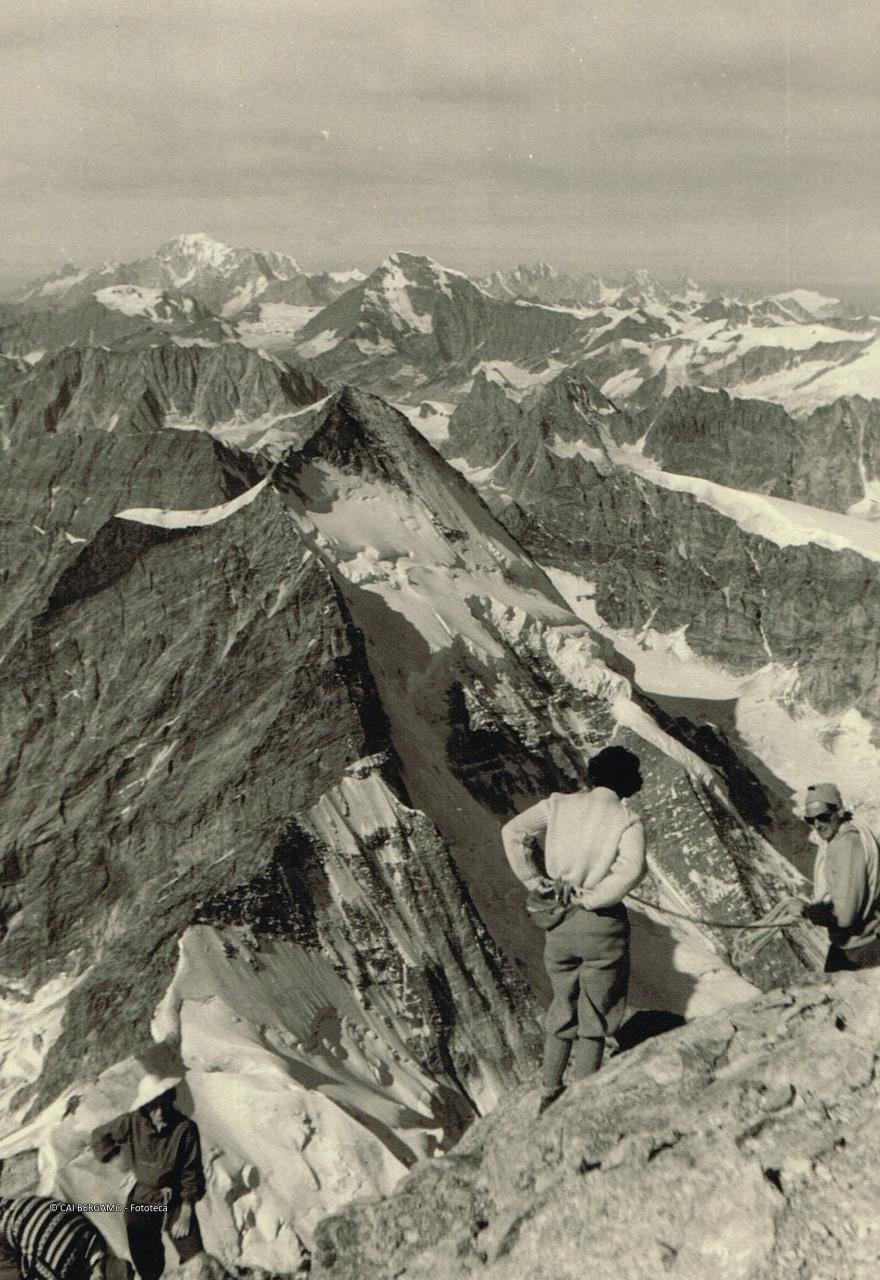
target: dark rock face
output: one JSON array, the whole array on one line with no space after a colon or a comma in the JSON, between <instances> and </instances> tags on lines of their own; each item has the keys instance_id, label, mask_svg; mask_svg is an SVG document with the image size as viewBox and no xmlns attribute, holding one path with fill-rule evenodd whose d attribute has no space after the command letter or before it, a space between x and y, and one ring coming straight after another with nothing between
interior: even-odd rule
<instances>
[{"instance_id":1,"label":"dark rock face","mask_svg":"<svg viewBox=\"0 0 880 1280\"><path fill-rule=\"evenodd\" d=\"M131 311L120 310L92 297L69 309L34 310L23 305L0 307L0 350L11 356L31 356L57 350L72 344L83 346L119 345L134 341L142 345L163 341L164 334L178 334L190 341L217 342L228 339L233 331L204 306L182 294L165 293L154 303L138 311L136 301Z\"/></svg>"},{"instance_id":2,"label":"dark rock face","mask_svg":"<svg viewBox=\"0 0 880 1280\"><path fill-rule=\"evenodd\" d=\"M206 428L238 418L281 420L321 397L325 390L312 376L232 342L210 347L177 345L171 340L133 352L110 351L100 348L70 348L44 358L25 379L17 382L0 411L0 421L12 442L36 431L155 431L171 420Z\"/></svg>"},{"instance_id":3,"label":"dark rock face","mask_svg":"<svg viewBox=\"0 0 880 1280\"><path fill-rule=\"evenodd\" d=\"M232 452L203 432L162 432L137 434L96 431L43 434L34 429L5 454L9 495L4 516L3 603L0 615L0 636L4 654L28 632L32 618L45 612L57 586L79 561L93 540L119 510L151 506L191 509L214 507L231 499L259 481L261 469L250 457Z\"/></svg>"},{"instance_id":4,"label":"dark rock face","mask_svg":"<svg viewBox=\"0 0 880 1280\"><path fill-rule=\"evenodd\" d=\"M545 452L543 445L552 445L557 439L564 444L574 441L604 453L601 429L604 422L616 425L621 418L612 405L589 381L563 374L518 400L510 398L502 387L481 373L476 376L468 396L457 406L450 419L448 439L441 446L445 457L465 457L470 467L498 464L509 447L521 458ZM504 475L510 475L511 464L504 461L501 465Z\"/></svg>"},{"instance_id":5,"label":"dark rock face","mask_svg":"<svg viewBox=\"0 0 880 1280\"><path fill-rule=\"evenodd\" d=\"M463 1143L445 1159L419 1165L388 1200L349 1208L320 1223L312 1271L321 1280L390 1280L394 1276L465 1278L479 1268L502 1280L530 1275L580 1276L586 1257L597 1280L642 1279L646 1274L715 1275L721 1280L791 1280L810 1273L867 1278L877 1259L876 1218L872 1208L880 1186L872 1153L879 1134L876 1078L877 982L868 973L779 992L656 1038L615 1059L593 1079L576 1085L539 1120L535 1094L520 1094L472 1129Z\"/></svg>"},{"instance_id":6,"label":"dark rock face","mask_svg":"<svg viewBox=\"0 0 880 1280\"><path fill-rule=\"evenodd\" d=\"M827 510L843 512L864 499L867 487L877 478L880 465L880 403L857 397L842 399L816 410L798 423L779 406L765 401L731 399L725 392L711 393L698 388L677 388L657 409L633 416L637 431L644 429L644 452L666 470L682 474L700 476L731 487L790 498Z\"/></svg>"},{"instance_id":7,"label":"dark rock face","mask_svg":"<svg viewBox=\"0 0 880 1280\"><path fill-rule=\"evenodd\" d=\"M279 505L268 499L260 521L250 512L209 531L120 531L105 548L115 561L116 578L83 598L59 585L48 612L34 622L29 638L11 657L4 715L19 727L13 777L28 780L27 814L7 795L6 837L23 874L5 887L3 968L39 980L76 949L92 955L108 913L121 910L131 921L76 998L100 1048L85 1066L98 1070L120 1055L169 981L176 938L209 885L198 872L222 848L237 848L236 875L246 876L271 830L312 799L349 759L369 752L352 690L338 667L353 643L332 619L334 594L323 570L304 557ZM136 996L110 976L125 970L145 973ZM164 901L151 931L139 923L159 895ZM74 1034L56 1061L66 1074L72 1069ZM298 643L313 652L294 683L287 674L299 665ZM322 729L319 709L340 699L336 717ZM282 580L286 583L286 606L271 613ZM295 617L310 622L295 642L290 628ZM48 897L34 890L35 882L53 885ZM249 679L236 677L246 654ZM103 725L97 738L87 730L90 722ZM193 592L204 601L193 611Z\"/></svg>"},{"instance_id":8,"label":"dark rock face","mask_svg":"<svg viewBox=\"0 0 880 1280\"><path fill-rule=\"evenodd\" d=\"M644 441L644 452L668 471L704 477L732 487L787 497L793 497L793 476L799 452L799 443L793 422L781 407L761 401L732 400L723 392L714 395L696 388L679 388L666 399L648 427Z\"/></svg>"},{"instance_id":9,"label":"dark rock face","mask_svg":"<svg viewBox=\"0 0 880 1280\"><path fill-rule=\"evenodd\" d=\"M805 422L801 434L802 448L793 483L793 495L796 499L829 509L843 511L862 501L867 487L880 476L880 402L853 395L816 409ZM869 501L863 514L875 519L878 504Z\"/></svg>"}]
</instances>

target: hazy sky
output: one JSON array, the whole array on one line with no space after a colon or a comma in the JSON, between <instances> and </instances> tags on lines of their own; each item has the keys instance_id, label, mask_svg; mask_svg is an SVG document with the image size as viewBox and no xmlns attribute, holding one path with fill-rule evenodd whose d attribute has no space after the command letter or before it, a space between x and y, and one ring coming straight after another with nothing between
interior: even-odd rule
<instances>
[{"instance_id":1,"label":"hazy sky","mask_svg":"<svg viewBox=\"0 0 880 1280\"><path fill-rule=\"evenodd\" d=\"M181 231L201 230L232 244L281 249L311 269L356 263L368 269L397 247L428 253L451 266L473 271L543 258L565 269L616 273L642 265L664 278L685 272L716 280L875 291L880 257L880 8L872 0L375 0L2 0L0 7L0 215L0 279L33 275L70 258L82 264L144 255Z\"/></svg>"}]
</instances>

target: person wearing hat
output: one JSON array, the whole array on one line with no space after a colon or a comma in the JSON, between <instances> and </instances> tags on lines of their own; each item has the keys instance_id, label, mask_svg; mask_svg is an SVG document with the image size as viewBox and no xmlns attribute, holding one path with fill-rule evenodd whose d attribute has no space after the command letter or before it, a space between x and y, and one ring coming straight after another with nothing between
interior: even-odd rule
<instances>
[{"instance_id":1,"label":"person wearing hat","mask_svg":"<svg viewBox=\"0 0 880 1280\"><path fill-rule=\"evenodd\" d=\"M140 1083L132 1111L92 1132L92 1150L103 1163L123 1152L136 1179L126 1204L125 1221L131 1258L142 1280L158 1280L165 1268L164 1234L168 1234L182 1264L204 1251L194 1205L204 1194L205 1186L197 1124L177 1111L174 1102L177 1078L146 1075Z\"/></svg>"},{"instance_id":2,"label":"person wearing hat","mask_svg":"<svg viewBox=\"0 0 880 1280\"><path fill-rule=\"evenodd\" d=\"M838 787L832 783L817 783L806 788L805 820L820 838L820 849L814 865L813 902L804 905L802 914L813 923L827 929L830 943L825 965L825 972L866 968L880 965L880 851L876 835L845 808Z\"/></svg>"},{"instance_id":3,"label":"person wearing hat","mask_svg":"<svg viewBox=\"0 0 880 1280\"><path fill-rule=\"evenodd\" d=\"M85 1215L68 1205L35 1194L0 1198L0 1264L3 1276L20 1277L24 1280L130 1280L131 1269L128 1263L114 1256L99 1231Z\"/></svg>"},{"instance_id":4,"label":"person wearing hat","mask_svg":"<svg viewBox=\"0 0 880 1280\"><path fill-rule=\"evenodd\" d=\"M555 793L514 817L501 829L502 840L511 869L530 891L549 892L561 887L565 910L547 928L543 959L554 996L546 1013L540 1114L563 1092L563 1074L573 1049L572 1078L579 1079L600 1069L606 1037L617 1031L625 1011L629 969L629 920L623 900L646 873L644 828L639 815L629 810L625 801L642 787L639 757L621 746L604 748L590 759L587 770L589 788L572 794ZM544 839L544 867L542 872L532 853L533 843Z\"/></svg>"}]
</instances>

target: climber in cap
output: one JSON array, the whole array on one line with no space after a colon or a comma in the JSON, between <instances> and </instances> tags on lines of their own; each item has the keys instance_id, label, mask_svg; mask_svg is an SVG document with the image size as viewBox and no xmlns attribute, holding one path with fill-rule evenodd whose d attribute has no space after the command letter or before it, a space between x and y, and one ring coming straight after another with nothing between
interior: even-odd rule
<instances>
[{"instance_id":1,"label":"climber in cap","mask_svg":"<svg viewBox=\"0 0 880 1280\"><path fill-rule=\"evenodd\" d=\"M93 1132L91 1149L102 1163L123 1152L137 1181L128 1196L125 1217L131 1259L142 1280L159 1280L165 1266L164 1233L168 1234L181 1262L185 1262L204 1251L193 1204L204 1195L205 1186L197 1125L175 1109L174 1102L178 1079L147 1074L141 1081L131 1111Z\"/></svg>"},{"instance_id":2,"label":"climber in cap","mask_svg":"<svg viewBox=\"0 0 880 1280\"><path fill-rule=\"evenodd\" d=\"M540 1114L563 1092L563 1075L573 1049L571 1076L576 1080L596 1072L602 1064L605 1038L616 1033L625 1011L629 969L629 919L623 900L646 873L644 829L640 817L625 804L643 785L638 757L624 747L610 745L591 757L587 769L588 788L571 794L554 793L511 819L502 829L502 842L512 870L533 896L562 891L563 902L558 919L543 919L532 911L533 920L547 929L543 960L554 996L546 1014ZM543 875L530 846L543 838Z\"/></svg>"},{"instance_id":3,"label":"climber in cap","mask_svg":"<svg viewBox=\"0 0 880 1280\"><path fill-rule=\"evenodd\" d=\"M820 838L820 849L814 865L813 902L805 904L802 914L814 924L827 928L830 944L825 965L825 972L880 966L880 850L874 833L845 808L838 787L832 783L816 783L806 788L805 820Z\"/></svg>"}]
</instances>

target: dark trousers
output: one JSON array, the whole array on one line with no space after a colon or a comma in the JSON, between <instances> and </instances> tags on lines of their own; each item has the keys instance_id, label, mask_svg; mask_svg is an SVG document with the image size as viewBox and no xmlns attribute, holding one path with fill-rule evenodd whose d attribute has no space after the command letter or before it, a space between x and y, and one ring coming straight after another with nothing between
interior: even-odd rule
<instances>
[{"instance_id":1,"label":"dark trousers","mask_svg":"<svg viewBox=\"0 0 880 1280\"><path fill-rule=\"evenodd\" d=\"M167 1213L140 1211L129 1203L124 1215L131 1258L135 1268L142 1280L158 1280L165 1269L164 1228L173 1224L179 1212L180 1205L172 1207ZM170 1237L181 1264L203 1252L203 1245L197 1220L193 1211L190 1232L180 1240Z\"/></svg>"},{"instance_id":2,"label":"dark trousers","mask_svg":"<svg viewBox=\"0 0 880 1280\"><path fill-rule=\"evenodd\" d=\"M867 968L880 967L880 940L876 939L865 946L846 950L835 944L831 944L826 956L824 971L830 973L844 971L853 971Z\"/></svg>"},{"instance_id":3,"label":"dark trousers","mask_svg":"<svg viewBox=\"0 0 880 1280\"><path fill-rule=\"evenodd\" d=\"M546 1036L572 1041L577 1037L601 1039L617 1031L625 1012L629 967L629 923L625 908L620 905L595 912L577 906L555 927L546 933L544 962L554 996L544 1019Z\"/></svg>"}]
</instances>

